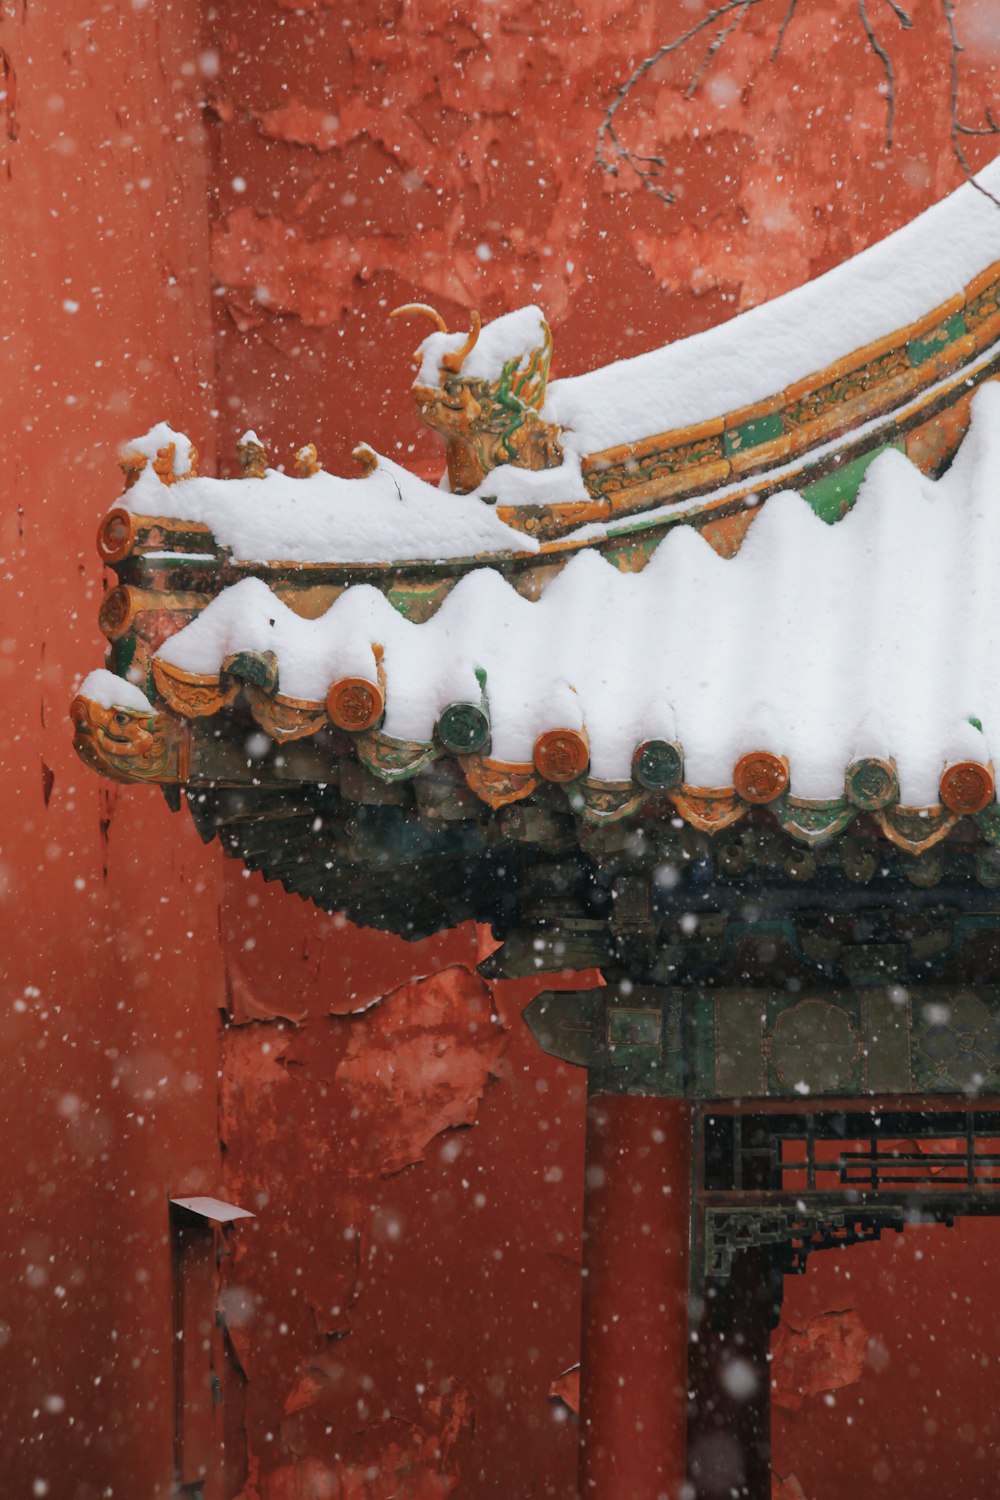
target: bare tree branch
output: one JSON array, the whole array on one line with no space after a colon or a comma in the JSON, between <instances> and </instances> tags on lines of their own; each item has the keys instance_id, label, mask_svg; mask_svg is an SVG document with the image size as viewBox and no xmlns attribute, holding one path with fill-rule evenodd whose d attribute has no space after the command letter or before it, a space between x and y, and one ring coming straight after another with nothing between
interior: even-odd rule
<instances>
[{"instance_id":1,"label":"bare tree branch","mask_svg":"<svg viewBox=\"0 0 1000 1500\"><path fill-rule=\"evenodd\" d=\"M789 0L789 4L785 15L782 21L776 41L770 57L772 63L776 61L781 51L786 32L796 12L798 0Z\"/></svg>"},{"instance_id":2,"label":"bare tree branch","mask_svg":"<svg viewBox=\"0 0 1000 1500\"><path fill-rule=\"evenodd\" d=\"M892 148L895 111L895 75L891 58L879 42L867 12L866 0L857 0L858 12L871 49L881 62L885 73L887 85L887 108L886 141L888 149Z\"/></svg>"},{"instance_id":3,"label":"bare tree branch","mask_svg":"<svg viewBox=\"0 0 1000 1500\"><path fill-rule=\"evenodd\" d=\"M1000 200L978 181L967 159L961 140L962 135L1000 134L998 127L988 107L985 111L987 127L972 127L964 125L960 119L960 83L959 60L963 48L957 32L953 0L942 0L942 6L948 28L950 48L950 132L953 153L970 183L1000 209Z\"/></svg>"},{"instance_id":4,"label":"bare tree branch","mask_svg":"<svg viewBox=\"0 0 1000 1500\"><path fill-rule=\"evenodd\" d=\"M712 61L730 35L738 26L754 0L742 0L727 25L721 28L709 46L701 62L692 77L685 91L685 98L690 99L696 91L701 80Z\"/></svg>"},{"instance_id":5,"label":"bare tree branch","mask_svg":"<svg viewBox=\"0 0 1000 1500\"><path fill-rule=\"evenodd\" d=\"M596 158L603 171L612 176L620 176L620 162L633 170L644 187L667 204L675 203L675 196L661 188L656 180L656 171L667 165L663 157L643 157L631 151L619 137L615 124L615 116L638 82L667 55L678 50L716 21L735 12L744 12L762 0L724 0L687 31L675 39L662 45L639 64L618 91L606 112L598 131ZM606 143L610 143L615 160L609 153Z\"/></svg>"},{"instance_id":6,"label":"bare tree branch","mask_svg":"<svg viewBox=\"0 0 1000 1500\"><path fill-rule=\"evenodd\" d=\"M911 29L913 25L912 17L897 2L897 0L885 0L886 3L896 16L903 30Z\"/></svg>"},{"instance_id":7,"label":"bare tree branch","mask_svg":"<svg viewBox=\"0 0 1000 1500\"><path fill-rule=\"evenodd\" d=\"M616 115L641 80L667 57L719 22L723 22L708 46L685 89L684 99L692 99L709 67L750 10L764 0L722 0L686 31L666 42L638 64L626 81L619 86L598 129L596 159L604 173L618 178L624 166L634 173L643 188L670 206L675 202L675 194L662 186L660 178L668 163L664 155L643 155L632 150L620 136ZM1000 200L979 184L962 145L962 138L1000 135L1000 124L988 105L984 110L985 125L970 125L960 118L960 58L963 48L956 29L955 0L941 0L949 41L950 99L950 137L953 154L967 179L1000 209ZM885 76L887 101L886 148L893 147L897 91L893 59L878 38L869 11L869 0L857 0L857 12L869 49L881 65ZM770 59L778 60L789 27L797 12L799 0L789 0ZM900 0L883 0L904 31L914 28L913 18Z\"/></svg>"}]
</instances>

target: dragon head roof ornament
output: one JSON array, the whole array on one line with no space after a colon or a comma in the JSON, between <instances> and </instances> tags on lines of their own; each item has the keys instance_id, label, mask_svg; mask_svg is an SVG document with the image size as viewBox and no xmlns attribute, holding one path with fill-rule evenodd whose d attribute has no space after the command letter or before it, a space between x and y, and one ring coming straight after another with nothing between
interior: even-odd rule
<instances>
[{"instance_id":1,"label":"dragon head roof ornament","mask_svg":"<svg viewBox=\"0 0 1000 1500\"><path fill-rule=\"evenodd\" d=\"M439 337L425 340L414 359L421 373L413 389L417 410L424 423L444 437L450 486L455 493L468 493L476 489L490 472L503 464L534 471L560 467L564 457L557 426L541 419L552 354L552 335L546 320L536 320L541 342L481 366L492 373L463 373L463 367L479 343L483 328L479 312L473 309L469 333L462 342L449 332L441 314L425 303L409 303L395 309L389 316L417 315L431 319ZM432 384L423 377L437 365L437 382Z\"/></svg>"}]
</instances>

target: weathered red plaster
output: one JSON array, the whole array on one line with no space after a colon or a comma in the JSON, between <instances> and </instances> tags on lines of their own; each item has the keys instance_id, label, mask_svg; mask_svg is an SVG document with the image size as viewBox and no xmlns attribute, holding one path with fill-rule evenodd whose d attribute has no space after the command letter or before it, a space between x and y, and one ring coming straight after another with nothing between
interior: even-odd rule
<instances>
[{"instance_id":1,"label":"weathered red plaster","mask_svg":"<svg viewBox=\"0 0 1000 1500\"><path fill-rule=\"evenodd\" d=\"M95 622L103 583L94 550L95 523L117 491L117 445L167 413L200 433L212 462L212 346L204 148L198 97L199 5L187 0L166 7L96 6L71 0L57 7L0 4L0 257L5 274L0 396L4 430L0 541L0 684L4 700L0 742L0 1027L3 1043L0 1275L0 1421L4 1494L83 1500L109 1493L164 1500L173 1492L173 1290L168 1237L168 1196L221 1190L216 1114L218 1015L224 988L218 940L219 862L155 793L102 787L74 756L65 711L74 684L104 650Z\"/></svg>"},{"instance_id":2,"label":"weathered red plaster","mask_svg":"<svg viewBox=\"0 0 1000 1500\"><path fill-rule=\"evenodd\" d=\"M798 1411L808 1399L853 1384L861 1378L869 1339L868 1331L853 1308L823 1312L810 1319L804 1327L793 1326L787 1319L783 1320L772 1341L772 1402L790 1411Z\"/></svg>"},{"instance_id":3,"label":"weathered red plaster","mask_svg":"<svg viewBox=\"0 0 1000 1500\"><path fill-rule=\"evenodd\" d=\"M348 1044L332 1078L345 1110L361 1122L361 1132L347 1144L358 1152L348 1169L351 1176L362 1176L375 1169L384 1176L420 1161L429 1142L444 1130L472 1124L489 1078L494 1077L507 1042L486 983L466 968L452 967L393 993L365 1016L349 1023ZM378 1139L366 1139L363 1126L369 1112L378 1119Z\"/></svg>"},{"instance_id":4,"label":"weathered red plaster","mask_svg":"<svg viewBox=\"0 0 1000 1500\"><path fill-rule=\"evenodd\" d=\"M472 1406L468 1391L446 1384L442 1393L424 1397L415 1418L389 1417L364 1426L357 1459L345 1464L329 1464L313 1457L297 1458L270 1473L258 1484L255 1476L237 1500L443 1500L457 1491L461 1476L453 1461L457 1439L472 1428ZM324 1406L324 1381L320 1372L314 1371L308 1402L316 1426L322 1428L339 1419L340 1411ZM295 1438L283 1423L285 1445L295 1450Z\"/></svg>"},{"instance_id":5,"label":"weathered red plaster","mask_svg":"<svg viewBox=\"0 0 1000 1500\"><path fill-rule=\"evenodd\" d=\"M775 1472L772 1477L772 1491L771 1500L809 1500L794 1472L785 1476Z\"/></svg>"},{"instance_id":6,"label":"weathered red plaster","mask_svg":"<svg viewBox=\"0 0 1000 1500\"><path fill-rule=\"evenodd\" d=\"M551 1399L563 1402L569 1411L575 1415L579 1413L580 1395L580 1366L578 1364L565 1371L552 1382L549 1394Z\"/></svg>"},{"instance_id":7,"label":"weathered red plaster","mask_svg":"<svg viewBox=\"0 0 1000 1500\"><path fill-rule=\"evenodd\" d=\"M229 1196L259 1212L224 1272L223 1307L246 1375L244 1446L248 1495L270 1496L267 1484L333 1483L332 1494L355 1495L356 1471L372 1469L372 1495L395 1493L399 1436L378 1417L384 1411L420 1425L418 1391L458 1382L476 1416L456 1432L454 1465L471 1492L489 1494L494 1479L560 1463L569 1496L575 1457L573 1432L547 1398L552 1379L576 1356L579 1269L574 1209L583 1171L572 1126L583 1101L582 1079L538 1054L516 1016L537 985L486 985L470 967L494 945L473 926L415 945L354 929L230 868L223 926L232 1022L225 1034L221 1125ZM519 1454L502 1456L511 1420L519 1426ZM266 1439L282 1410L280 1447ZM365 1430L356 1432L358 1400L366 1406ZM434 1472L425 1456L413 1473Z\"/></svg>"},{"instance_id":8,"label":"weathered red plaster","mask_svg":"<svg viewBox=\"0 0 1000 1500\"><path fill-rule=\"evenodd\" d=\"M528 7L514 0L458 16L441 0L417 6L400 0L345 19L324 6L260 13L255 27L221 31L214 131L219 211L212 243L220 289L224 434L248 417L283 451L303 439L303 422L332 461L345 461L358 439L428 459L439 451L406 417L412 331L386 325L389 307L416 298L436 302L456 327L476 305L489 317L527 300L541 303L555 328L557 369L567 373L700 329L814 275L902 224L962 179L948 143L948 74L943 11L933 0L917 0L908 31L888 12L881 29L898 78L895 145L887 150L881 66L868 48L855 11L831 0L799 5L777 61L770 61L786 5L780 0L754 6L687 99L686 88L704 50L700 40L663 59L635 88L616 120L629 147L667 159L660 181L678 200L669 208L644 190L627 166L610 178L594 162L596 134L605 109L636 63L690 22L696 12L599 0ZM975 122L991 96L996 43L981 3L961 4L963 117ZM365 390L364 402L317 399L317 381ZM966 137L973 158L990 147Z\"/></svg>"},{"instance_id":9,"label":"weathered red plaster","mask_svg":"<svg viewBox=\"0 0 1000 1500\"><path fill-rule=\"evenodd\" d=\"M83 7L75 1L59 12L9 3L0 10L0 249L12 275L4 322L5 479L0 551L15 583L0 633L6 821L0 860L4 934L4 1199L12 1231L0 1241L6 1486L20 1495L44 1477L52 1500L169 1495L173 1422L167 1193L219 1192L258 1214L228 1233L220 1301L232 1363L223 1385L227 1459L210 1500L462 1494L481 1500L575 1495L576 1428L549 1390L578 1356L584 1078L539 1053L518 1018L538 983L495 984L496 1024L472 968L485 946L471 927L415 945L349 928L224 863L151 793L101 788L72 757L64 710L75 673L94 662L99 584L93 525L116 491L115 446L163 416L192 433L210 471L216 431L224 451L252 423L283 453L314 436L328 465L345 467L357 438L424 465L440 452L409 414L413 329L385 322L396 301L437 300L453 325L536 299L554 321L557 369L567 373L698 330L835 262L908 219L960 179L945 138L947 70L939 48L942 8L917 0L911 33L880 13L899 76L897 147L887 152L877 63L860 45L852 6L801 2L780 63L767 62L785 0L756 7L689 103L682 92L696 57L668 61L648 76L621 115L626 140L666 154L679 201L673 209L593 164L595 130L618 82L678 24L683 6L508 0L457 16L441 1L370 0L352 11L327 3ZM797 1500L830 1500L905 1484L909 1500L994 1492L997 1435L991 1375L998 1358L985 1290L998 1265L987 1220L818 1258L786 1289L789 1326L851 1305L873 1335L860 1379L776 1415L777 1466ZM968 119L991 97L996 44L993 0L958 0ZM426 1063L414 1005L461 1056L461 1073L425 1093L415 1079ZM200 94L211 92L207 181Z\"/></svg>"},{"instance_id":10,"label":"weathered red plaster","mask_svg":"<svg viewBox=\"0 0 1000 1500\"><path fill-rule=\"evenodd\" d=\"M849 1306L867 1335L859 1377L804 1401L798 1410L784 1403L775 1407L773 1422L774 1464L777 1474L795 1473L808 1500L841 1500L848 1494L938 1500L943 1493L974 1496L993 1494L1000 1427L992 1374L1000 1362L1000 1327L993 1313L991 1286L998 1255L995 1219L963 1219L950 1229L943 1226L912 1227L873 1243L811 1256L805 1276L786 1279L783 1329L807 1331L817 1318L829 1328L829 1315ZM794 1346L801 1335L778 1334L774 1352ZM812 1353L801 1375L809 1382ZM850 1369L857 1369L857 1343Z\"/></svg>"}]
</instances>

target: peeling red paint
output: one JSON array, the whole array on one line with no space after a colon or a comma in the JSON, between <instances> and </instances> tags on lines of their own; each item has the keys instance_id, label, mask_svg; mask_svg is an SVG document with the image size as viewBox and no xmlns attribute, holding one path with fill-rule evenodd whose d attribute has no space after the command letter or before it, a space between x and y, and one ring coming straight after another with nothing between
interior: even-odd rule
<instances>
[{"instance_id":1,"label":"peeling red paint","mask_svg":"<svg viewBox=\"0 0 1000 1500\"><path fill-rule=\"evenodd\" d=\"M489 1078L495 1074L507 1042L504 1028L494 1011L489 986L469 969L455 966L397 990L359 1017L332 1018L294 1031L277 1026L252 1024L256 1017L243 1013L241 1027L227 1038L221 1122L223 1139L237 1126L243 1111L253 1108L260 1141L278 1141L289 1102L285 1096L293 1084L290 1071L302 1067L331 1090L320 1134L310 1131L308 1142L313 1158L329 1155L336 1138L347 1178L392 1174L420 1160L431 1138L446 1130L472 1123ZM228 968L231 993L235 971Z\"/></svg>"},{"instance_id":2,"label":"peeling red paint","mask_svg":"<svg viewBox=\"0 0 1000 1500\"><path fill-rule=\"evenodd\" d=\"M772 1477L772 1485L771 1500L808 1500L800 1482L794 1473L784 1476L775 1473Z\"/></svg>"},{"instance_id":3,"label":"peeling red paint","mask_svg":"<svg viewBox=\"0 0 1000 1500\"><path fill-rule=\"evenodd\" d=\"M429 1141L445 1130L472 1124L485 1088L507 1045L504 1029L494 1011L490 989L482 979L467 969L455 966L396 992L364 1018L352 1022L350 1040L334 1078L345 1109L363 1122L370 1113L379 1117L378 1140L358 1135L349 1142L353 1150L348 1175L390 1174L421 1160Z\"/></svg>"},{"instance_id":4,"label":"peeling red paint","mask_svg":"<svg viewBox=\"0 0 1000 1500\"><path fill-rule=\"evenodd\" d=\"M858 1382L864 1369L866 1349L869 1341L868 1331L855 1310L847 1309L820 1313L800 1328L783 1321L772 1340L772 1402L790 1411L798 1411L808 1398L836 1390Z\"/></svg>"},{"instance_id":5,"label":"peeling red paint","mask_svg":"<svg viewBox=\"0 0 1000 1500\"><path fill-rule=\"evenodd\" d=\"M470 1493L490 1493L481 1468L492 1451L498 1483L516 1419L524 1455L556 1452L567 1480L552 1492L569 1500L575 1463L572 1423L556 1420L541 1362L525 1365L512 1352L525 1338L569 1365L577 1349L578 1231L554 1239L539 1211L552 1195L569 1202L579 1190L578 1123L585 1098L582 1077L536 1052L524 1029L507 1030L537 984L488 985L464 962L386 989L359 1013L329 1014L338 969L353 987L353 946L369 954L370 975L406 972L417 950L337 924L238 880L224 921L231 975L256 998L293 993L283 974L303 976L294 1000L299 1022L248 1020L225 1031L221 1128L226 1147L226 1191L259 1214L223 1268L222 1306L236 1354L246 1372L246 1500L279 1500L311 1491L349 1497L413 1496L417 1500L451 1493L461 1473ZM471 1405L452 1407L451 1423L428 1415L427 1399L440 1397L443 1380L450 1390L475 1391L476 1429ZM450 950L473 959L493 942L472 927L449 938ZM254 946L243 949L236 913L247 894L257 897ZM456 1287L461 1280L471 1337L455 1345ZM512 1084L525 1102L506 1132L496 1132L496 1109L506 1118ZM462 1131L488 1110L491 1124ZM503 1088L487 1088L499 1072Z\"/></svg>"},{"instance_id":6,"label":"peeling red paint","mask_svg":"<svg viewBox=\"0 0 1000 1500\"><path fill-rule=\"evenodd\" d=\"M569 373L688 334L818 271L900 224L959 180L944 130L948 76L934 45L942 7L915 0L913 30L888 34L899 81L898 146L887 153L877 63L855 42L833 57L841 0L800 3L780 65L766 61L786 0L755 6L688 103L689 56L650 72L621 119L631 144L665 152L680 197L674 210L593 165L595 128L619 81L676 26L674 11L622 0L509 0L457 15L441 1L376 0L347 12L326 0L278 0L253 7L90 5L70 0L55 19L35 5L4 10L0 193L6 262L35 268L10 282L4 546L20 592L0 658L11 731L1 748L9 815L0 876L6 918L3 1008L11 1066L5 1087L11 1312L4 1431L45 1441L13 1445L4 1483L21 1494L46 1477L54 1500L81 1483L153 1497L171 1494L171 1287L164 1214L169 1194L219 1191L258 1213L226 1245L220 1300L233 1367L225 1379L226 1469L216 1488L251 1500L468 1495L477 1500L575 1496L576 1430L549 1390L578 1353L584 1078L539 1053L517 1020L537 984L496 984L489 999L470 971L490 944L470 927L417 945L353 929L226 865L153 795L92 784L73 758L61 705L94 637L93 524L115 492L117 444L164 417L192 433L211 472L214 442L255 424L280 448L315 437L328 467L344 466L358 436L431 469L440 452L409 416L413 329L384 322L395 300L438 299L450 321L539 300L556 326L556 371ZM892 1480L914 1500L954 1492L992 1494L998 1422L988 1377L999 1356L985 1297L995 1256L991 1225L979 1222L823 1258L786 1289L786 1326L807 1332L811 1314L851 1302L872 1334L860 1379L775 1418L791 1500L834 1500ZM958 0L969 119L994 90L992 0ZM220 65L208 109L220 321L212 343L202 99L212 44ZM414 1032L423 1019L457 1056L454 1078ZM493 1002L502 1018L471 1037L461 1024ZM48 817L38 809L39 761L55 775ZM51 1279L39 1289L22 1280L28 1258ZM43 698L29 669L45 639ZM65 1418L41 1406L50 1393L67 1393ZM459 966L438 992L426 977Z\"/></svg>"},{"instance_id":7,"label":"peeling red paint","mask_svg":"<svg viewBox=\"0 0 1000 1500\"><path fill-rule=\"evenodd\" d=\"M581 1373L579 1363L565 1371L553 1381L549 1393L551 1399L563 1402L568 1410L575 1415L579 1414L580 1400L580 1389Z\"/></svg>"},{"instance_id":8,"label":"peeling red paint","mask_svg":"<svg viewBox=\"0 0 1000 1500\"><path fill-rule=\"evenodd\" d=\"M361 933L338 914L330 915L308 905L293 904L277 884L267 884L259 877L248 878L236 865L227 865L222 925L226 960L234 996L250 1017L289 1014L291 1019L360 1013L392 991L456 962L473 966L485 956L480 930L470 925L414 943L387 934Z\"/></svg>"},{"instance_id":9,"label":"peeling red paint","mask_svg":"<svg viewBox=\"0 0 1000 1500\"><path fill-rule=\"evenodd\" d=\"M442 1394L424 1397L416 1417L409 1421L394 1417L363 1425L353 1435L351 1456L331 1461L305 1456L271 1471L262 1482L244 1490L238 1500L442 1500L456 1492L461 1477L452 1460L458 1438L473 1427L473 1410L469 1392L447 1381L441 1381ZM316 1371L309 1404L321 1404L324 1381ZM283 1424L285 1443L291 1445Z\"/></svg>"},{"instance_id":10,"label":"peeling red paint","mask_svg":"<svg viewBox=\"0 0 1000 1500\"><path fill-rule=\"evenodd\" d=\"M233 1025L242 1025L257 1021L286 1020L293 1025L302 1019L305 1012L303 1008L282 1001L273 987L267 990L268 999L263 999L248 978L239 962L230 955L226 963L226 981L228 1018Z\"/></svg>"}]
</instances>

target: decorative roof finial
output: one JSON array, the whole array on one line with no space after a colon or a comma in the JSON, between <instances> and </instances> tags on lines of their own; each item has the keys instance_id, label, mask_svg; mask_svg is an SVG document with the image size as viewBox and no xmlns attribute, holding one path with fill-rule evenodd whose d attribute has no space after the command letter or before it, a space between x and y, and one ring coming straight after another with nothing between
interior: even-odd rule
<instances>
[{"instance_id":1,"label":"decorative roof finial","mask_svg":"<svg viewBox=\"0 0 1000 1500\"><path fill-rule=\"evenodd\" d=\"M462 363L475 346L481 332L482 322L479 312L473 308L471 312L470 330L465 342L459 349L446 353L441 357L440 366L446 372L457 375L461 370ZM442 315L430 305L422 303L403 304L392 310L388 317L414 314L430 318L434 323L438 332L447 334L449 330Z\"/></svg>"},{"instance_id":2,"label":"decorative roof finial","mask_svg":"<svg viewBox=\"0 0 1000 1500\"><path fill-rule=\"evenodd\" d=\"M312 443L308 443L297 450L294 460L294 471L297 478L309 478L321 470L322 466L319 460L316 445Z\"/></svg>"},{"instance_id":3,"label":"decorative roof finial","mask_svg":"<svg viewBox=\"0 0 1000 1500\"><path fill-rule=\"evenodd\" d=\"M241 469L240 478L264 479L268 466L266 450L254 430L248 430L238 442L237 449Z\"/></svg>"}]
</instances>

